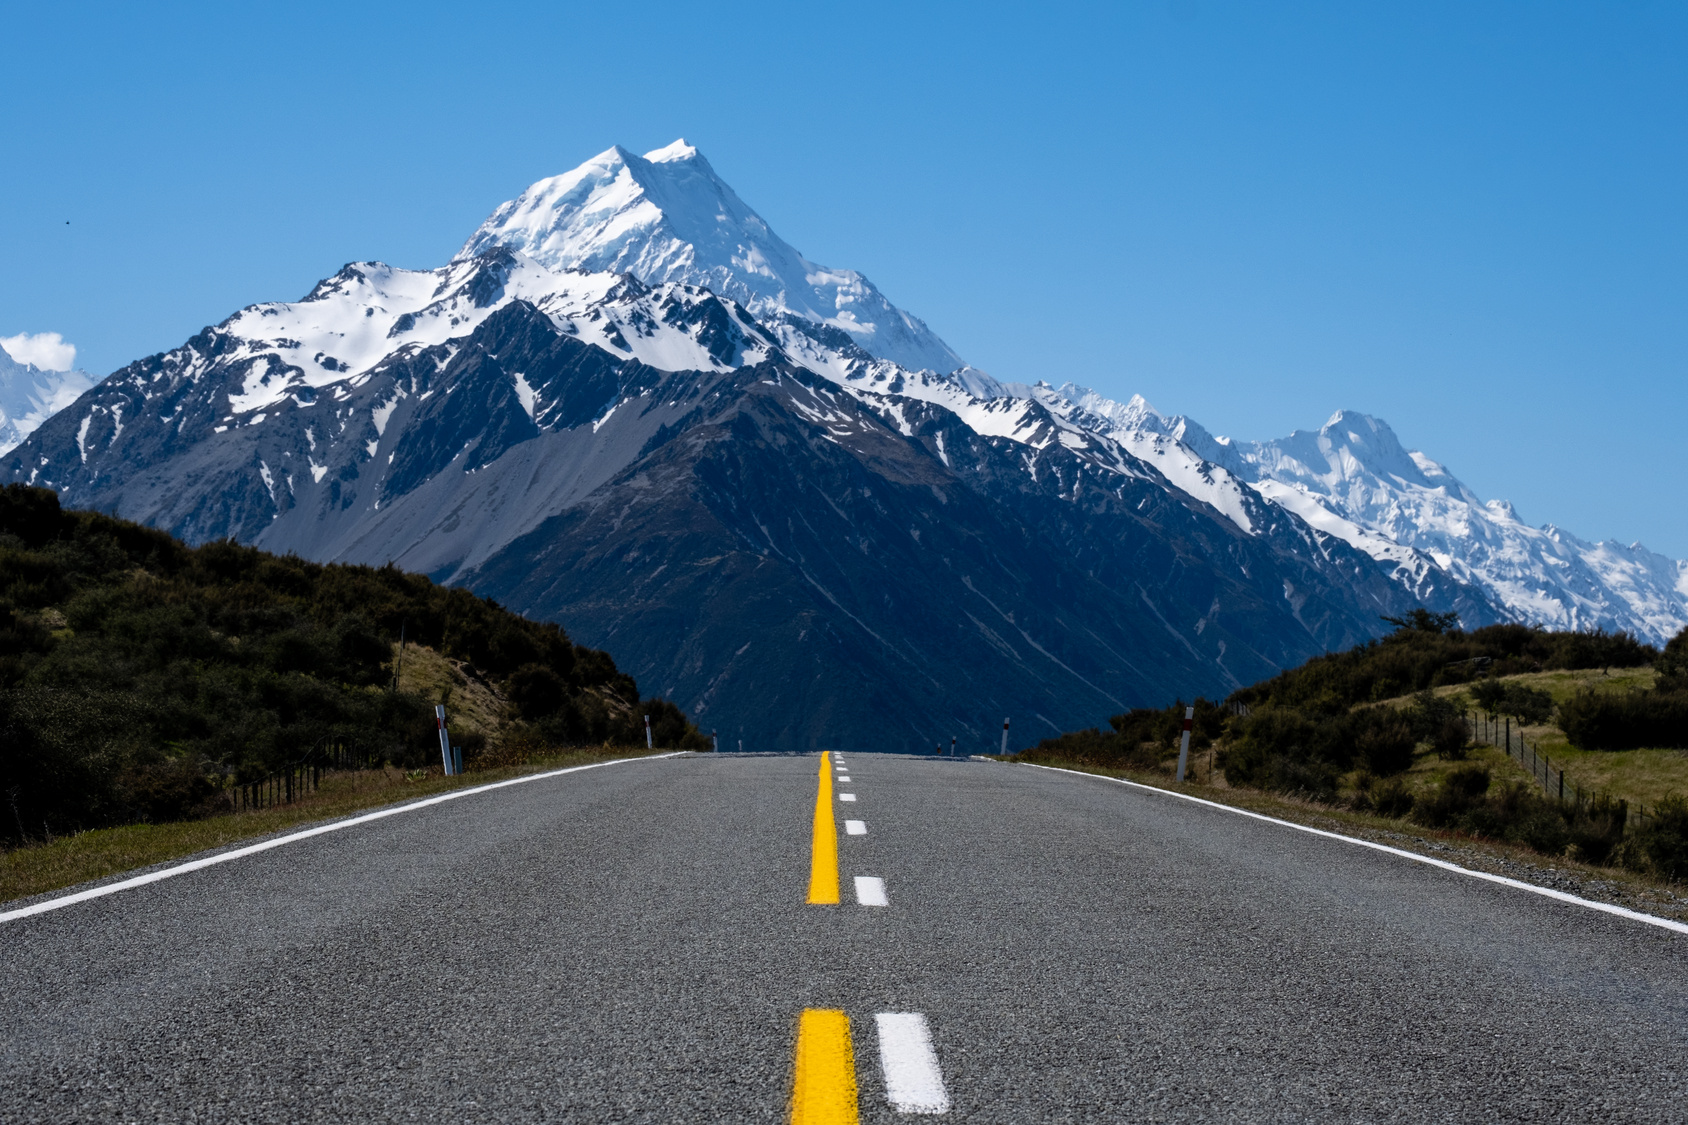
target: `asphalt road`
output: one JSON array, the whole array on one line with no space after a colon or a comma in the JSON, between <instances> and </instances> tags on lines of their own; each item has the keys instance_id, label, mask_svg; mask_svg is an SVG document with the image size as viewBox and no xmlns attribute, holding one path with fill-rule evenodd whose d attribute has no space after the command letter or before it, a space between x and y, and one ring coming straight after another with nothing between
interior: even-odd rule
<instances>
[{"instance_id":1,"label":"asphalt road","mask_svg":"<svg viewBox=\"0 0 1688 1125\"><path fill-rule=\"evenodd\" d=\"M849 1017L861 1121L909 1121L889 1104L876 1041L876 1012L923 1013L953 1119L985 1122L1208 1120L1434 1121L1685 1120L1688 1107L1688 937L1307 834L1094 779L997 764L845 753L853 803L837 802L842 905L807 905L818 757L700 756L619 764L467 797L0 925L0 1121L785 1122L802 1011L840 1009ZM854 877L883 878L888 906L857 905ZM845 835L845 818L863 820L867 834Z\"/></svg>"}]
</instances>

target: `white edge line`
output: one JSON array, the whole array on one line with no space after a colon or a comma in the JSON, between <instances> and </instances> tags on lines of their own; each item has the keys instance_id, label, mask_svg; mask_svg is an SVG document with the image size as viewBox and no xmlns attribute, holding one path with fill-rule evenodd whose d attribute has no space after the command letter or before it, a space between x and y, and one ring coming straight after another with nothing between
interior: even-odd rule
<instances>
[{"instance_id":1,"label":"white edge line","mask_svg":"<svg viewBox=\"0 0 1688 1125\"><path fill-rule=\"evenodd\" d=\"M675 757L688 752L680 751L666 754L616 760L554 770L447 793L388 808L304 830L113 883L39 902L0 914L1 923L47 912L252 855L293 842L329 833L484 792L605 766Z\"/></svg>"},{"instance_id":2,"label":"white edge line","mask_svg":"<svg viewBox=\"0 0 1688 1125\"><path fill-rule=\"evenodd\" d=\"M1378 851L1467 876L1681 933L1688 934L1688 924L1643 913L1619 906L1587 899L1564 892L1469 868L1402 849L1303 825L1213 801L1105 775L1027 763L1015 764L1117 783L1149 792L1163 795L1327 838Z\"/></svg>"}]
</instances>

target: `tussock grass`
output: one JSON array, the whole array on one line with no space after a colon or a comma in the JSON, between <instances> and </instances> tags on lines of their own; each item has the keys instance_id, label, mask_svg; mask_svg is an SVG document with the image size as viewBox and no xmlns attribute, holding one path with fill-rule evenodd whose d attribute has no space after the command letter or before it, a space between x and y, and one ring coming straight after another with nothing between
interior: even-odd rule
<instances>
[{"instance_id":1,"label":"tussock grass","mask_svg":"<svg viewBox=\"0 0 1688 1125\"><path fill-rule=\"evenodd\" d=\"M450 723L454 732L467 728L489 736L496 734L508 719L509 703L465 661L450 659L435 649L410 642L403 644L402 660L399 655L400 645L396 642L390 647L399 664L398 687L400 691L417 695L433 703L446 703Z\"/></svg>"},{"instance_id":2,"label":"tussock grass","mask_svg":"<svg viewBox=\"0 0 1688 1125\"><path fill-rule=\"evenodd\" d=\"M295 804L202 819L154 824L136 824L93 830L0 852L0 902L57 890L244 842L251 842L276 833L406 801L552 769L665 752L605 747L566 753L533 760L517 766L477 771L447 778L435 767L423 772L395 768L329 773L317 791Z\"/></svg>"}]
</instances>

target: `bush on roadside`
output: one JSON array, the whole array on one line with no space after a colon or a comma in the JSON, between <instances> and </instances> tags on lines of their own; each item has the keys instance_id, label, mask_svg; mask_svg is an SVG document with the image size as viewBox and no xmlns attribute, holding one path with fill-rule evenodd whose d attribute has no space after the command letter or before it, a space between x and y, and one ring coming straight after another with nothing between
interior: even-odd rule
<instances>
[{"instance_id":1,"label":"bush on roadside","mask_svg":"<svg viewBox=\"0 0 1688 1125\"><path fill-rule=\"evenodd\" d=\"M1645 691L1603 692L1584 689L1560 707L1559 725L1572 745L1580 749L1610 751L1644 748L1688 748L1688 691Z\"/></svg>"},{"instance_id":2,"label":"bush on roadside","mask_svg":"<svg viewBox=\"0 0 1688 1125\"><path fill-rule=\"evenodd\" d=\"M1614 853L1612 858L1626 868L1674 880L1688 879L1688 799L1672 793L1649 810L1645 825L1632 834Z\"/></svg>"},{"instance_id":3,"label":"bush on roadside","mask_svg":"<svg viewBox=\"0 0 1688 1125\"><path fill-rule=\"evenodd\" d=\"M1178 752L1186 704L1181 700L1166 708L1136 708L1109 718L1110 731L1095 728L1083 729L1040 741L1037 745L1019 753L1024 760L1065 761L1108 768L1145 770L1156 768L1163 759ZM1199 696L1194 702L1195 713L1192 729L1192 752L1206 751L1225 729L1226 714L1215 704Z\"/></svg>"},{"instance_id":4,"label":"bush on roadside","mask_svg":"<svg viewBox=\"0 0 1688 1125\"><path fill-rule=\"evenodd\" d=\"M1488 768L1473 763L1450 771L1433 794L1416 802L1411 819L1420 824L1518 844L1549 855L1571 854L1593 863L1604 862L1622 838L1625 810L1621 802L1599 799L1580 808L1561 804L1541 794L1531 783L1517 781L1494 790Z\"/></svg>"},{"instance_id":5,"label":"bush on roadside","mask_svg":"<svg viewBox=\"0 0 1688 1125\"><path fill-rule=\"evenodd\" d=\"M1356 794L1352 806L1359 811L1372 811L1389 818L1397 818L1405 815L1413 806L1415 797L1403 778L1398 776L1389 778L1377 778L1363 770L1356 780Z\"/></svg>"},{"instance_id":6,"label":"bush on roadside","mask_svg":"<svg viewBox=\"0 0 1688 1125\"><path fill-rule=\"evenodd\" d=\"M0 488L0 843L21 842L132 821L177 819L227 807L230 784L248 784L293 765L330 738L397 765L439 764L432 699L394 689L393 645L401 632L515 696L520 713L560 744L645 743L637 685L603 653L575 645L557 624L529 621L484 598L388 567L321 565L220 540L193 549L161 532L97 513L63 510L54 492L14 485ZM652 700L648 707L660 746L707 745L673 705ZM468 765L488 756L477 734L453 730Z\"/></svg>"}]
</instances>

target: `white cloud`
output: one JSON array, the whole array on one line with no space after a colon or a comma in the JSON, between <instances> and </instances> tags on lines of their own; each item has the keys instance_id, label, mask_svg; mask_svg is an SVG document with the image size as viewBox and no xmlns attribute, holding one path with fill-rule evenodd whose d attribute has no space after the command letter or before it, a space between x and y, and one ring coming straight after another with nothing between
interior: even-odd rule
<instances>
[{"instance_id":1,"label":"white cloud","mask_svg":"<svg viewBox=\"0 0 1688 1125\"><path fill-rule=\"evenodd\" d=\"M67 371L74 366L76 350L74 345L64 341L61 335L55 331L35 334L24 333L9 337L0 337L0 345L15 361L52 371Z\"/></svg>"}]
</instances>

